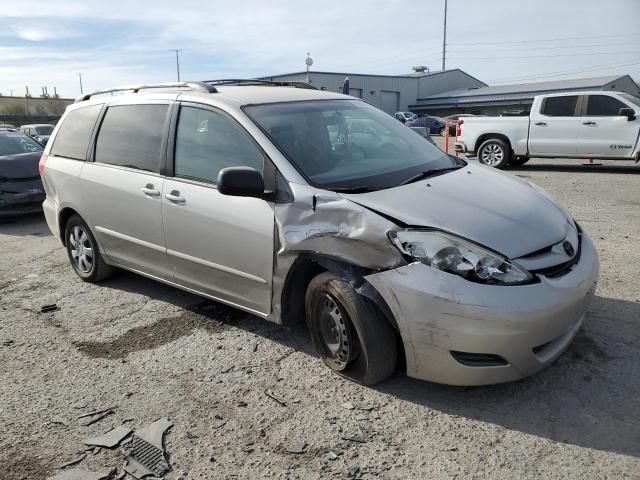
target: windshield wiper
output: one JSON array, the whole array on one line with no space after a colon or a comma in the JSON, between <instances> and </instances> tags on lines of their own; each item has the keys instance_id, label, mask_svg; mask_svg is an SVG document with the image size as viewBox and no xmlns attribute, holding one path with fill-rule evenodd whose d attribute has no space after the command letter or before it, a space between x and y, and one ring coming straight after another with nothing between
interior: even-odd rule
<instances>
[{"instance_id":1,"label":"windshield wiper","mask_svg":"<svg viewBox=\"0 0 640 480\"><path fill-rule=\"evenodd\" d=\"M438 174L444 173L450 171L457 170L464 167L464 165L459 165L455 166L436 169L431 169L425 170L399 184L402 185L406 185L424 179L431 177Z\"/></svg>"},{"instance_id":2,"label":"windshield wiper","mask_svg":"<svg viewBox=\"0 0 640 480\"><path fill-rule=\"evenodd\" d=\"M328 187L324 187L330 190L335 192L346 193L364 193L376 191L380 189L380 187L368 186L352 186L350 187L333 187L335 188Z\"/></svg>"}]
</instances>

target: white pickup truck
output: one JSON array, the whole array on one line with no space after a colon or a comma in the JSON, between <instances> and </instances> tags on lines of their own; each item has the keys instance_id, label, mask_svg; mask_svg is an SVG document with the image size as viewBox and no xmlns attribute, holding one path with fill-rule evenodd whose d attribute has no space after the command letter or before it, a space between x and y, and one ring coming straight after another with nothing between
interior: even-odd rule
<instances>
[{"instance_id":1,"label":"white pickup truck","mask_svg":"<svg viewBox=\"0 0 640 480\"><path fill-rule=\"evenodd\" d=\"M461 135L455 145L456 152L466 153L470 156L476 155L480 163L498 168L523 165L532 157L626 159L640 160L640 98L626 93L603 91L585 91L535 96L529 116L491 117L467 117L461 127Z\"/></svg>"}]
</instances>

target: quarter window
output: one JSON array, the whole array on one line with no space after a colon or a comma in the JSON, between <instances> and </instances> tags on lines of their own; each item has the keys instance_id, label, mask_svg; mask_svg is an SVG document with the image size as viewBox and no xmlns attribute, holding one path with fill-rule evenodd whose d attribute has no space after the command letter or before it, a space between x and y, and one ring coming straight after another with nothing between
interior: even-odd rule
<instances>
[{"instance_id":1,"label":"quarter window","mask_svg":"<svg viewBox=\"0 0 640 480\"><path fill-rule=\"evenodd\" d=\"M97 119L102 108L101 104L74 109L68 113L59 129L50 152L53 155L84 161L86 157L87 152L92 133Z\"/></svg>"},{"instance_id":2,"label":"quarter window","mask_svg":"<svg viewBox=\"0 0 640 480\"><path fill-rule=\"evenodd\" d=\"M122 105L112 106L107 110L98 135L96 146L95 161L157 173L160 171L162 137L168 106L164 104L149 104L145 105Z\"/></svg>"},{"instance_id":3,"label":"quarter window","mask_svg":"<svg viewBox=\"0 0 640 480\"><path fill-rule=\"evenodd\" d=\"M220 112L185 106L181 108L180 112L175 145L175 162L174 173L176 177L186 178L216 184L219 171L227 167L240 166L248 166L262 172L264 159L262 154L258 148L242 129L228 116Z\"/></svg>"},{"instance_id":4,"label":"quarter window","mask_svg":"<svg viewBox=\"0 0 640 480\"><path fill-rule=\"evenodd\" d=\"M549 97L545 99L541 114L549 116L558 116L571 117L575 115L575 110L578 96L560 96L556 97Z\"/></svg>"},{"instance_id":5,"label":"quarter window","mask_svg":"<svg viewBox=\"0 0 640 480\"><path fill-rule=\"evenodd\" d=\"M627 107L627 105L612 97L605 95L590 95L588 99L587 111L586 116L618 116L619 109Z\"/></svg>"}]
</instances>

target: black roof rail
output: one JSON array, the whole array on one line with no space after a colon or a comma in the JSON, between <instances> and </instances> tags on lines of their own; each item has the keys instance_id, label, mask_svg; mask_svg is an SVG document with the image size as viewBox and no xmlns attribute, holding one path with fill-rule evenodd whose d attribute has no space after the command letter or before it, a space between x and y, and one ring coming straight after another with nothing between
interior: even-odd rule
<instances>
[{"instance_id":1,"label":"black roof rail","mask_svg":"<svg viewBox=\"0 0 640 480\"><path fill-rule=\"evenodd\" d=\"M318 89L314 86L304 82L297 82L275 81L256 79L219 79L215 80L206 80L202 82L211 85L233 85L240 86L242 85L249 86L253 85L276 86L288 87L317 90Z\"/></svg>"},{"instance_id":2,"label":"black roof rail","mask_svg":"<svg viewBox=\"0 0 640 480\"><path fill-rule=\"evenodd\" d=\"M82 94L75 99L75 103L87 100L96 95L109 93L130 91L132 93L137 93L141 90L159 88L189 88L193 91L205 93L217 93L217 89L213 86L204 82L192 81L186 81L184 82L174 82L150 84L145 84L125 86L99 90L94 91L84 94Z\"/></svg>"}]
</instances>

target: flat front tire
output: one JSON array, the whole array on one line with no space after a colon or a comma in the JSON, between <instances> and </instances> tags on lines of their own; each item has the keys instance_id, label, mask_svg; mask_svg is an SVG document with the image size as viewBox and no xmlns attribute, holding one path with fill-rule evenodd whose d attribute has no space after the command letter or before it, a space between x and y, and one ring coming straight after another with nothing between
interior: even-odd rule
<instances>
[{"instance_id":1,"label":"flat front tire","mask_svg":"<svg viewBox=\"0 0 640 480\"><path fill-rule=\"evenodd\" d=\"M105 263L102 257L95 239L91 231L86 223L79 215L72 215L67 222L64 235L66 250L72 266L77 275L83 280L87 282L98 282L104 280L113 272L113 268Z\"/></svg>"},{"instance_id":2,"label":"flat front tire","mask_svg":"<svg viewBox=\"0 0 640 480\"><path fill-rule=\"evenodd\" d=\"M397 335L394 329L372 302L358 294L349 282L331 273L325 272L315 277L310 283L306 292L305 305L307 322L313 343L325 365L346 378L365 385L373 385L387 379L395 372L397 360Z\"/></svg>"},{"instance_id":3,"label":"flat front tire","mask_svg":"<svg viewBox=\"0 0 640 480\"><path fill-rule=\"evenodd\" d=\"M479 162L485 165L501 169L506 167L510 160L510 149L506 142L500 139L494 139L488 139L481 144L477 152L477 157Z\"/></svg>"}]
</instances>

